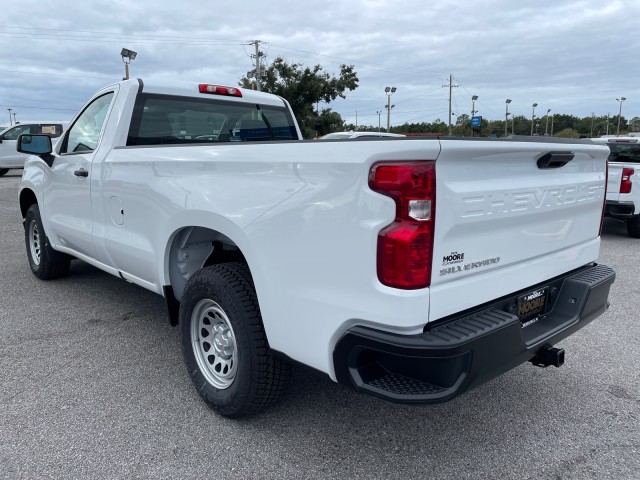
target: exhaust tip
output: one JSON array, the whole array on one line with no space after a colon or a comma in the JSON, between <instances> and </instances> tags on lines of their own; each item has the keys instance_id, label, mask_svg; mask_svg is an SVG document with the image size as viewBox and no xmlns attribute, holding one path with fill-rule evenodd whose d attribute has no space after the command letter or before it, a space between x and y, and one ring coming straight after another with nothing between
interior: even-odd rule
<instances>
[{"instance_id":1,"label":"exhaust tip","mask_svg":"<svg viewBox=\"0 0 640 480\"><path fill-rule=\"evenodd\" d=\"M553 366L558 368L564 364L565 360L565 353L564 349L560 349L555 347L546 347L539 350L536 354L530 361L534 365L540 367L545 368L549 366Z\"/></svg>"}]
</instances>

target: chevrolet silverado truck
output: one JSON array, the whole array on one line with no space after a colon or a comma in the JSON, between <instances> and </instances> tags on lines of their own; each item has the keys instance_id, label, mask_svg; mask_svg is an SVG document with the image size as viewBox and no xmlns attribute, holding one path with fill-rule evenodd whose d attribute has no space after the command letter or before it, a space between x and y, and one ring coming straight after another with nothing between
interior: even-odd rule
<instances>
[{"instance_id":1,"label":"chevrolet silverado truck","mask_svg":"<svg viewBox=\"0 0 640 480\"><path fill-rule=\"evenodd\" d=\"M591 139L593 142L607 145L610 150L608 161L609 168L606 195L605 215L625 222L629 236L640 239L640 137L630 136L628 137L607 137Z\"/></svg>"},{"instance_id":2,"label":"chevrolet silverado truck","mask_svg":"<svg viewBox=\"0 0 640 480\"><path fill-rule=\"evenodd\" d=\"M304 141L287 101L272 94L211 84L161 86L130 79L107 87L95 94L74 119L54 148L48 135L21 135L17 149L29 154L18 191L29 267L40 280L67 275L72 259L78 259L165 297L170 323L178 325L186 370L201 397L222 415L235 418L257 413L283 396L291 361L308 365L344 385L390 401L417 404L444 402L525 362L541 366L562 365L565 352L554 345L605 312L615 272L597 262L604 209L607 147L586 141L542 141L534 139L372 138L349 140Z\"/></svg>"}]
</instances>

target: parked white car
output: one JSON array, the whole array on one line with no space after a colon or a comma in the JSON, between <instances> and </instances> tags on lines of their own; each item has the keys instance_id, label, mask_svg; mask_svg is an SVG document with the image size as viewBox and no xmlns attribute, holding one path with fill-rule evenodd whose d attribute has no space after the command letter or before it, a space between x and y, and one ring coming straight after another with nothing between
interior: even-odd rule
<instances>
[{"instance_id":1,"label":"parked white car","mask_svg":"<svg viewBox=\"0 0 640 480\"><path fill-rule=\"evenodd\" d=\"M28 155L18 152L16 148L16 141L20 134L44 134L49 136L53 139L59 138L67 125L68 121L35 121L33 122L23 122L7 128L0 132L0 176L5 175L9 169L20 168L24 168L24 163Z\"/></svg>"}]
</instances>

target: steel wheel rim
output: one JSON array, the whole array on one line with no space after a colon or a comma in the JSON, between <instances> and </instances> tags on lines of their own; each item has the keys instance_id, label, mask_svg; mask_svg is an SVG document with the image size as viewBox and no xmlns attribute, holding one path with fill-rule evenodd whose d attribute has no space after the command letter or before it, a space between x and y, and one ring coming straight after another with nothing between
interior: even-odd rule
<instances>
[{"instance_id":1,"label":"steel wheel rim","mask_svg":"<svg viewBox=\"0 0 640 480\"><path fill-rule=\"evenodd\" d=\"M209 299L205 299L198 302L191 315L191 342L194 355L201 372L207 381L217 389L226 389L233 383L237 370L237 345L234 332L228 317L218 303Z\"/></svg>"},{"instance_id":2,"label":"steel wheel rim","mask_svg":"<svg viewBox=\"0 0 640 480\"><path fill-rule=\"evenodd\" d=\"M29 242L30 252L33 263L37 266L40 264L41 254L41 240L39 230L36 221L31 221L29 228Z\"/></svg>"}]
</instances>

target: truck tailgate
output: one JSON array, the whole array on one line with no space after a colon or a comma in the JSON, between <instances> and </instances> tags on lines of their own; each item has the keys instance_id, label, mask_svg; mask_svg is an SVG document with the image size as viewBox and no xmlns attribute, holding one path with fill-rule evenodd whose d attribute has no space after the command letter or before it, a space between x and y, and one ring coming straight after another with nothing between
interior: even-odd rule
<instances>
[{"instance_id":1,"label":"truck tailgate","mask_svg":"<svg viewBox=\"0 0 640 480\"><path fill-rule=\"evenodd\" d=\"M620 186L623 168L625 167L620 163L609 162L608 178L607 185L606 199L609 201L613 201L617 202L620 201Z\"/></svg>"},{"instance_id":2,"label":"truck tailgate","mask_svg":"<svg viewBox=\"0 0 640 480\"><path fill-rule=\"evenodd\" d=\"M594 261L598 256L600 220L604 201L607 148L587 143L548 143L525 141L483 142L481 150L474 141L444 140L436 165L437 193L430 307L430 321L523 289ZM560 167L545 165L545 155L551 152L571 153L567 156L554 154L554 158L571 160Z\"/></svg>"}]
</instances>

